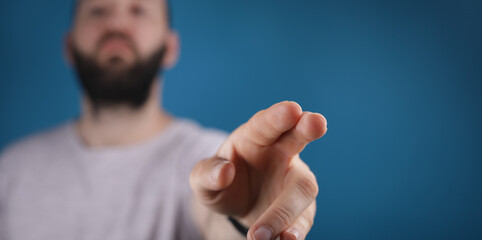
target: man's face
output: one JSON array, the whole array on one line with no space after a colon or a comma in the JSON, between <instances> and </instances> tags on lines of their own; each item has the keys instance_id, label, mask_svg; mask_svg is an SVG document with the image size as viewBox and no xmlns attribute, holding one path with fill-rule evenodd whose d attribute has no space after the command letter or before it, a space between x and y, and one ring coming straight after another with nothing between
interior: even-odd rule
<instances>
[{"instance_id":1,"label":"man's face","mask_svg":"<svg viewBox=\"0 0 482 240\"><path fill-rule=\"evenodd\" d=\"M75 48L85 55L93 57L101 66L114 67L125 67L132 66L136 61L145 60L165 43L165 39L169 29L168 26L164 1L160 0L80 0L72 34L72 42Z\"/></svg>"},{"instance_id":2,"label":"man's face","mask_svg":"<svg viewBox=\"0 0 482 240\"><path fill-rule=\"evenodd\" d=\"M163 59L167 37L170 33L167 20L165 2L161 0L79 0L76 16L70 38L70 51L78 74L84 89L94 103L106 103L110 104L125 103L137 106L142 104L147 96L150 86Z\"/></svg>"}]
</instances>

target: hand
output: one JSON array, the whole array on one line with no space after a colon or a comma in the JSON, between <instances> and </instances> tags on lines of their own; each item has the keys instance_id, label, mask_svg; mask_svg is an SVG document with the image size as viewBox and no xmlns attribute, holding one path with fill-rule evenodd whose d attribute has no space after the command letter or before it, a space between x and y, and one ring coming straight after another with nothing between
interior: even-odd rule
<instances>
[{"instance_id":1,"label":"hand","mask_svg":"<svg viewBox=\"0 0 482 240\"><path fill-rule=\"evenodd\" d=\"M234 217L251 228L248 233L248 240L258 240L273 239L278 236L282 239L304 239L312 226L316 208L315 199L318 193L318 185L315 177L306 164L299 158L299 154L308 143L322 137L327 131L327 123L325 118L317 113L303 112L300 106L293 102L281 102L257 113L246 123L237 128L228 138L214 157L200 161L191 172L190 183L196 197L204 204L214 211Z\"/></svg>"}]
</instances>

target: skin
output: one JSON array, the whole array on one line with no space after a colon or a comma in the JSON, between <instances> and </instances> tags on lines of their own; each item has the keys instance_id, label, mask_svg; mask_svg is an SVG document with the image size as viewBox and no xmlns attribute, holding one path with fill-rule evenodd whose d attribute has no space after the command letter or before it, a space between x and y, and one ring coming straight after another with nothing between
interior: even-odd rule
<instances>
[{"instance_id":1,"label":"skin","mask_svg":"<svg viewBox=\"0 0 482 240\"><path fill-rule=\"evenodd\" d=\"M194 196L192 200L192 210L194 218L203 232L205 239L244 239L227 220L226 215L232 216L249 227L248 239L263 240L256 230L265 228L265 234L271 235L267 239L275 239L278 235L282 239L304 239L312 226L316 210L315 199L318 193L318 185L315 177L306 164L299 158L299 154L308 143L322 137L327 131L325 118L320 114L303 111L296 102L281 102L259 112L233 132L212 158L201 160L191 172L190 181ZM108 60L114 56L122 60L112 67L124 67L132 65L137 57L145 58L162 44L166 45L166 56L159 65L165 69L174 65L179 55L179 40L177 34L167 26L165 2L158 0L84 0L79 3L78 10L71 30L66 38L66 56L68 61L72 63L72 47L74 46L84 53L95 57L100 64L110 64ZM164 111L160 102L161 91L159 78L152 87L148 100L140 109L134 109L122 105L94 110L88 97L84 96L82 102L82 113L76 125L78 132L85 144L93 148L136 144L147 140L159 134L172 121L172 117ZM99 46L98 42L105 33L111 31L121 32L130 37L132 45L122 40L113 40Z\"/></svg>"}]
</instances>

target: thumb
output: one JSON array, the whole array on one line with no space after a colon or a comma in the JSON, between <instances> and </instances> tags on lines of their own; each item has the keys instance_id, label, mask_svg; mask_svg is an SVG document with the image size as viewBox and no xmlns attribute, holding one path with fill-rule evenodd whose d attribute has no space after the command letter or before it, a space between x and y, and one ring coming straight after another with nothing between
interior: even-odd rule
<instances>
[{"instance_id":1,"label":"thumb","mask_svg":"<svg viewBox=\"0 0 482 240\"><path fill-rule=\"evenodd\" d=\"M218 197L223 190L230 186L234 179L235 175L235 167L233 163L225 159L214 156L214 157L202 160L195 165L190 175L190 184L194 193L203 204L210 205L216 204Z\"/></svg>"}]
</instances>

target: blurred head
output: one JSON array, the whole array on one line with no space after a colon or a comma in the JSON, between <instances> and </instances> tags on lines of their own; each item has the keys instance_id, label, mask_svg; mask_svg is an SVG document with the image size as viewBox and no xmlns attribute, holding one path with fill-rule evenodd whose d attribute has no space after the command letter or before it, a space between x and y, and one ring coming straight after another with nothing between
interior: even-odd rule
<instances>
[{"instance_id":1,"label":"blurred head","mask_svg":"<svg viewBox=\"0 0 482 240\"><path fill-rule=\"evenodd\" d=\"M86 95L95 107L99 107L115 105L127 105L134 108L140 107L147 99L154 81L159 70L171 67L177 59L178 53L178 41L177 36L169 27L168 9L166 0L77 0L73 24L67 39L67 56L75 68L79 79Z\"/></svg>"}]
</instances>

